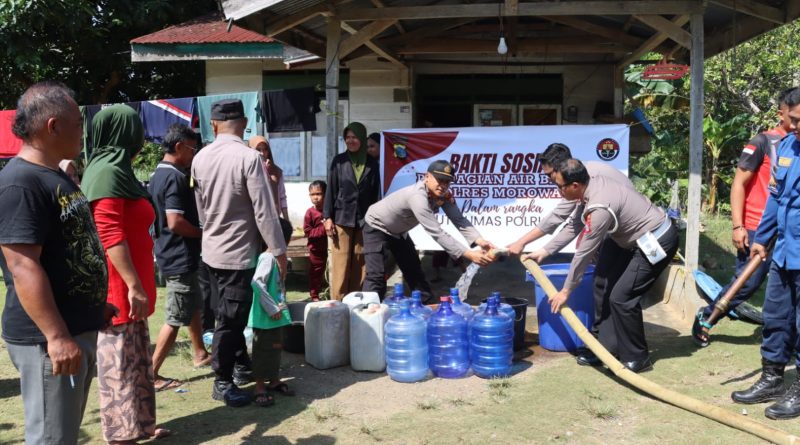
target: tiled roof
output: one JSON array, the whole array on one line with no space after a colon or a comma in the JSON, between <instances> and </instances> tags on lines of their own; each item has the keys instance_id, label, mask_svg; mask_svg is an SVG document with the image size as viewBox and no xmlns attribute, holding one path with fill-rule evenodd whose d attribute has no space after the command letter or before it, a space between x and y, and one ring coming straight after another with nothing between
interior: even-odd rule
<instances>
[{"instance_id":1,"label":"tiled roof","mask_svg":"<svg viewBox=\"0 0 800 445\"><path fill-rule=\"evenodd\" d=\"M271 43L274 39L240 27L234 24L228 32L228 23L222 19L221 14L213 13L193 20L169 27L159 31L132 39L129 43L136 44L194 44L217 43Z\"/></svg>"}]
</instances>

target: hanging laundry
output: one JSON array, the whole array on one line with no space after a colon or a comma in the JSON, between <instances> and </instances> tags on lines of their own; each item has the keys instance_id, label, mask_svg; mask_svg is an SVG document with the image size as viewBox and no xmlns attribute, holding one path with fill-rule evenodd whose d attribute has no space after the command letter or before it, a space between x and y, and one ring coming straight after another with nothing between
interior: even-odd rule
<instances>
[{"instance_id":1,"label":"hanging laundry","mask_svg":"<svg viewBox=\"0 0 800 445\"><path fill-rule=\"evenodd\" d=\"M23 142L12 133L12 128L16 113L16 110L5 110L0 112L0 158L16 156L20 149Z\"/></svg>"},{"instance_id":2,"label":"hanging laundry","mask_svg":"<svg viewBox=\"0 0 800 445\"><path fill-rule=\"evenodd\" d=\"M245 115L248 121L243 138L246 142L250 137L261 134L259 130L262 121L260 117L259 92L247 92L197 97L197 113L199 117L199 125L204 145L205 144L212 142L215 137L211 125L211 108L212 104L220 100L227 99L238 99L242 101L244 108Z\"/></svg>"},{"instance_id":3,"label":"hanging laundry","mask_svg":"<svg viewBox=\"0 0 800 445\"><path fill-rule=\"evenodd\" d=\"M146 101L142 101L139 112L145 131L145 139L160 144L167 133L171 125L178 123L193 127L193 117L196 121L196 99L192 97L189 98L163 99Z\"/></svg>"},{"instance_id":4,"label":"hanging laundry","mask_svg":"<svg viewBox=\"0 0 800 445\"><path fill-rule=\"evenodd\" d=\"M320 101L312 87L304 88L266 91L262 92L262 117L267 126L267 131L274 132L317 131L315 114L320 111Z\"/></svg>"}]
</instances>

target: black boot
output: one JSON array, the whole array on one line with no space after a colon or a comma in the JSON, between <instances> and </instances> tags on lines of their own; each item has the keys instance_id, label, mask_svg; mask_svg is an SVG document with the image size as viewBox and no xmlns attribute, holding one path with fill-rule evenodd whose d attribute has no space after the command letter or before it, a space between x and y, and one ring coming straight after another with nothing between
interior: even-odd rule
<instances>
[{"instance_id":1,"label":"black boot","mask_svg":"<svg viewBox=\"0 0 800 445\"><path fill-rule=\"evenodd\" d=\"M762 359L762 374L758 381L754 383L751 387L745 390L732 392L731 397L736 402L746 404L753 404L776 400L784 393L783 379L784 369L785 365L772 362Z\"/></svg>"},{"instance_id":2,"label":"black boot","mask_svg":"<svg viewBox=\"0 0 800 445\"><path fill-rule=\"evenodd\" d=\"M798 369L798 377L778 401L765 409L765 416L771 419L790 419L800 416L800 369Z\"/></svg>"}]
</instances>

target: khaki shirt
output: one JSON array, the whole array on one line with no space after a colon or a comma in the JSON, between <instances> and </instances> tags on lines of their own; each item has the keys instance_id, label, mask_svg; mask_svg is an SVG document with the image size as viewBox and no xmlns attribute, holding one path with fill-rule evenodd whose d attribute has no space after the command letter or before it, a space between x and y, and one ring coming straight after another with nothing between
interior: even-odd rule
<instances>
[{"instance_id":1,"label":"khaki shirt","mask_svg":"<svg viewBox=\"0 0 800 445\"><path fill-rule=\"evenodd\" d=\"M551 234L565 221L572 217L578 204L578 201L570 201L562 199L553 211L544 217L536 227L546 234ZM614 180L622 184L631 189L635 189L630 179L617 169L604 162L594 161L588 161L584 164L591 179L602 174L609 179Z\"/></svg>"},{"instance_id":2,"label":"khaki shirt","mask_svg":"<svg viewBox=\"0 0 800 445\"><path fill-rule=\"evenodd\" d=\"M275 256L285 254L286 248L271 187L267 183L267 176L258 152L248 147L237 135L219 134L213 142L201 150L194 158L191 168L200 224L203 230L202 239L202 260L210 266L218 269L239 270L254 268L262 248L262 240L267 243L270 252Z\"/></svg>"},{"instance_id":3,"label":"khaki shirt","mask_svg":"<svg viewBox=\"0 0 800 445\"><path fill-rule=\"evenodd\" d=\"M579 205L577 215L584 215L575 217L543 248L551 253L559 251L580 233L578 244L564 287L573 291L579 284L586 268L607 236L624 249L638 248L635 241L649 231L655 230L664 222L666 215L661 209L654 205L645 197L632 188L605 175L600 175L590 178L582 201ZM617 230L609 234L615 223L614 216L618 222Z\"/></svg>"},{"instance_id":4,"label":"khaki shirt","mask_svg":"<svg viewBox=\"0 0 800 445\"><path fill-rule=\"evenodd\" d=\"M389 195L369 207L365 217L366 224L391 236L404 237L408 231L421 224L426 232L451 256L456 258L461 257L468 248L444 231L436 218L439 207L430 199L424 181L420 181L412 185L403 188ZM469 243L473 243L482 236L463 215L456 205L449 201L445 201L441 208L450 220Z\"/></svg>"}]
</instances>

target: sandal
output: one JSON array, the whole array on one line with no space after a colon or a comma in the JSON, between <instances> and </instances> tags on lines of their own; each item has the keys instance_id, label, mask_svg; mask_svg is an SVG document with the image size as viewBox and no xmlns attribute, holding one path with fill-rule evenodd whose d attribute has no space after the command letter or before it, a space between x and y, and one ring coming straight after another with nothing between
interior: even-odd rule
<instances>
[{"instance_id":1,"label":"sandal","mask_svg":"<svg viewBox=\"0 0 800 445\"><path fill-rule=\"evenodd\" d=\"M160 378L163 382L159 385L155 385L155 392L160 392L165 390L172 389L180 387L184 383L176 379L170 378Z\"/></svg>"},{"instance_id":2,"label":"sandal","mask_svg":"<svg viewBox=\"0 0 800 445\"><path fill-rule=\"evenodd\" d=\"M172 431L166 428L157 427L154 431L154 434L149 438L156 440L168 437L172 435L173 433Z\"/></svg>"},{"instance_id":3,"label":"sandal","mask_svg":"<svg viewBox=\"0 0 800 445\"><path fill-rule=\"evenodd\" d=\"M275 401L271 394L267 392L262 392L258 393L255 393L253 403L257 406L262 407L266 407L274 405Z\"/></svg>"},{"instance_id":4,"label":"sandal","mask_svg":"<svg viewBox=\"0 0 800 445\"><path fill-rule=\"evenodd\" d=\"M284 396L295 396L295 391L289 388L287 384L281 381L279 384L273 387L271 386L267 386L268 391L273 391L279 393Z\"/></svg>"},{"instance_id":5,"label":"sandal","mask_svg":"<svg viewBox=\"0 0 800 445\"><path fill-rule=\"evenodd\" d=\"M699 311L696 315L692 328L692 339L698 347L704 348L708 346L710 342L710 330L713 326L704 320L702 311Z\"/></svg>"}]
</instances>

